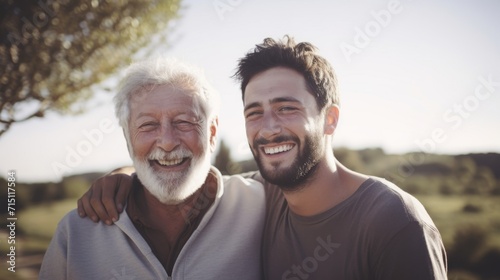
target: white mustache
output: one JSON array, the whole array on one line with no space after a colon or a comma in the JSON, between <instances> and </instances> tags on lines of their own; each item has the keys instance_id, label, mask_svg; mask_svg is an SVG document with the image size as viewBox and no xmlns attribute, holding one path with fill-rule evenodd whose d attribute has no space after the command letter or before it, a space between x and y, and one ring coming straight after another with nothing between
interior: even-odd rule
<instances>
[{"instance_id":1,"label":"white mustache","mask_svg":"<svg viewBox=\"0 0 500 280\"><path fill-rule=\"evenodd\" d=\"M158 160L169 161L186 158L191 157L192 157L192 153L188 150L184 148L180 148L175 150L171 152L165 152L165 151L158 148L156 148L147 156L148 160Z\"/></svg>"}]
</instances>

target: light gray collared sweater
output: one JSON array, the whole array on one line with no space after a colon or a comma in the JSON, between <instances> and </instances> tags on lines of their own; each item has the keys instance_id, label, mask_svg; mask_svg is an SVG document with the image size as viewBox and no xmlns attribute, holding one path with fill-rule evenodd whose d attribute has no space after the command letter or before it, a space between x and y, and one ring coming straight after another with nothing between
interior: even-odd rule
<instances>
[{"instance_id":1,"label":"light gray collared sweater","mask_svg":"<svg viewBox=\"0 0 500 280\"><path fill-rule=\"evenodd\" d=\"M251 280L260 279L261 274L260 259L260 249L265 209L264 189L259 182L236 175L230 177L221 175L218 170L212 168L218 179L218 188L216 199L196 230L184 246L175 263L172 275L168 275L149 247L147 243L136 229L125 211L120 215L120 220L111 226L80 218L75 209L67 214L61 221L45 255L38 279L60 280L65 279L104 279L108 280L133 279L141 280L148 279L214 279L221 280L246 279Z\"/></svg>"}]
</instances>

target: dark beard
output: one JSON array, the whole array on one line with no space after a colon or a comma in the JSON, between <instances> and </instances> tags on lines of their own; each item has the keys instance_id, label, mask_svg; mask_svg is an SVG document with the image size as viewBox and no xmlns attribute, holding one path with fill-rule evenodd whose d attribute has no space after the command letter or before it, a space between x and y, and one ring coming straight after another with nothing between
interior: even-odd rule
<instances>
[{"instance_id":1,"label":"dark beard","mask_svg":"<svg viewBox=\"0 0 500 280\"><path fill-rule=\"evenodd\" d=\"M279 168L279 164L273 165L274 169L265 169L259 155L261 150L257 149L259 144L280 143L280 142L291 141L298 144L300 142L297 137L289 136L279 136L271 140L255 139L253 145L254 149L251 149L262 176L265 180L279 187L284 191L296 191L306 186L308 180L312 179L318 166L322 153L319 145L319 139L315 139L308 135L305 139L302 151L299 150L298 155L290 166L286 168Z\"/></svg>"}]
</instances>

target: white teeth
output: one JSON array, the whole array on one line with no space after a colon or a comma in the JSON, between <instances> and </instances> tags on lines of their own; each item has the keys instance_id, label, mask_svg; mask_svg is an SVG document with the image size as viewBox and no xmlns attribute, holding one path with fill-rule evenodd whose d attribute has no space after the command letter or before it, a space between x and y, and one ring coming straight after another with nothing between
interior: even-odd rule
<instances>
[{"instance_id":1,"label":"white teeth","mask_svg":"<svg viewBox=\"0 0 500 280\"><path fill-rule=\"evenodd\" d=\"M165 166L170 166L177 165L183 161L183 160L181 157L180 159L168 160L157 160L160 165Z\"/></svg>"},{"instance_id":2,"label":"white teeth","mask_svg":"<svg viewBox=\"0 0 500 280\"><path fill-rule=\"evenodd\" d=\"M282 152L285 152L290 150L294 147L293 146L292 144L286 144L288 145L284 145L273 147L266 147L264 148L264 152L267 154L274 154Z\"/></svg>"}]
</instances>

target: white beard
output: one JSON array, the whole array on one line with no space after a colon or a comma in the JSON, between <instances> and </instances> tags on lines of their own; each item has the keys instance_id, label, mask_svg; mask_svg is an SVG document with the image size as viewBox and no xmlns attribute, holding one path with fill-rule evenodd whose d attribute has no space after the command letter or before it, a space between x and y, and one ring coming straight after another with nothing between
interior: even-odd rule
<instances>
[{"instance_id":1,"label":"white beard","mask_svg":"<svg viewBox=\"0 0 500 280\"><path fill-rule=\"evenodd\" d=\"M148 155L146 160L141 160L133 156L132 158L137 176L146 189L163 204L174 205L181 203L199 189L205 181L211 166L210 161L209 153L206 152L198 158L194 158L191 152L187 149L181 148L169 153L165 152L160 149L156 148ZM174 172L155 172L147 160L166 160L179 159L181 158L191 158L191 164L186 170Z\"/></svg>"}]
</instances>

